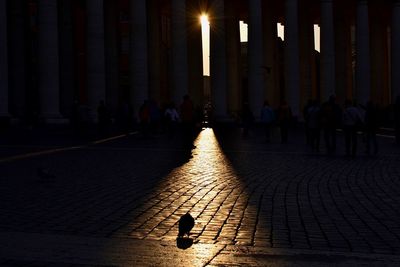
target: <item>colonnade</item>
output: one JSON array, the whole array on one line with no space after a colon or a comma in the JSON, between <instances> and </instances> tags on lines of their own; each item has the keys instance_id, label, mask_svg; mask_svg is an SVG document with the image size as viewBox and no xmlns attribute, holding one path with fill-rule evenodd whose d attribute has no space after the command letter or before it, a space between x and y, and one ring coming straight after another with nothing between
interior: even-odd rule
<instances>
[{"instance_id":1,"label":"colonnade","mask_svg":"<svg viewBox=\"0 0 400 267\"><path fill-rule=\"evenodd\" d=\"M388 104L400 95L400 50L400 18L400 1L382 4L387 6L391 19L388 23L373 24L375 19L380 20L385 16L370 18L372 2L365 0L352 1L345 5L354 5L354 13L345 12L341 1L285 0L282 6L279 1L243 0L214 0L209 2L205 9L199 4L197 17L204 11L209 12L211 25L211 97L215 116L222 120L231 118L239 113L245 100L257 117L264 98L276 105L284 98L291 107L294 115L300 117L305 100L309 98L319 98L322 102L334 93L342 102L345 98L354 97L362 104L374 97L383 104ZM75 85L69 79L77 79L69 69L77 66L73 63L68 63L68 50L65 43L74 36L66 25L72 24L58 12L61 4L65 10L66 1L37 0L38 41L37 54L37 70L28 70L26 32L25 27L27 19L22 0L9 1L0 0L0 117L22 117L26 109L27 88L36 81L40 116L49 121L55 121L65 116L61 110L66 105L63 100L67 95L72 102L72 93L65 93ZM136 111L144 100L153 97L160 101L172 100L178 105L184 94L194 95L199 105L203 102L201 66L200 26L190 26L189 1L170 0L168 4L168 30L161 25L159 1L129 0L130 29L129 48L129 76L130 92L128 101ZM115 25L118 18L111 6L104 7L106 0L86 0L85 58L87 103L94 119L97 105L102 100L117 105L119 100L115 92L118 86L117 42ZM245 20L248 25L247 57L243 58L239 35L239 20ZM318 23L321 28L319 65L313 45L313 23ZM280 20L285 26L283 53L277 36L276 24ZM27 71L37 71L37 81L28 80ZM165 53L162 34L167 34L170 41ZM191 2L191 14L196 11ZM168 81L166 86L164 75ZM168 63L166 68L161 65ZM319 10L313 13L309 10Z\"/></svg>"}]
</instances>

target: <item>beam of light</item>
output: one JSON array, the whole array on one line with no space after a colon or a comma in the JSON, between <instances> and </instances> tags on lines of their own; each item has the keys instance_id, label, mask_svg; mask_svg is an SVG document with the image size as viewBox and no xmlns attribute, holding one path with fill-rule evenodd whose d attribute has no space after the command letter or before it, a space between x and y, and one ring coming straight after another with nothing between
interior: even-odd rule
<instances>
[{"instance_id":1,"label":"beam of light","mask_svg":"<svg viewBox=\"0 0 400 267\"><path fill-rule=\"evenodd\" d=\"M278 37L279 37L283 40L281 41L284 41L284 25L280 24L282 23L277 23L277 27Z\"/></svg>"},{"instance_id":2,"label":"beam of light","mask_svg":"<svg viewBox=\"0 0 400 267\"><path fill-rule=\"evenodd\" d=\"M320 51L320 29L319 25L315 24L314 25L314 49L318 51L319 53Z\"/></svg>"},{"instance_id":3,"label":"beam of light","mask_svg":"<svg viewBox=\"0 0 400 267\"><path fill-rule=\"evenodd\" d=\"M248 24L247 24L242 21L239 22L240 34L240 42L248 42Z\"/></svg>"},{"instance_id":4,"label":"beam of light","mask_svg":"<svg viewBox=\"0 0 400 267\"><path fill-rule=\"evenodd\" d=\"M209 76L210 74L210 65L209 61L210 53L210 24L209 19L207 14L203 14L200 16L200 20L202 32L202 41L203 61L203 75L205 76Z\"/></svg>"}]
</instances>

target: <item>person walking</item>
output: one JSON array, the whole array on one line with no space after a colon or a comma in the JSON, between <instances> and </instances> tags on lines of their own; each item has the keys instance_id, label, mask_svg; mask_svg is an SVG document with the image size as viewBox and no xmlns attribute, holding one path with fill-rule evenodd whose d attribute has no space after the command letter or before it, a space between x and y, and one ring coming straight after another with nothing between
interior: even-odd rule
<instances>
[{"instance_id":1,"label":"person walking","mask_svg":"<svg viewBox=\"0 0 400 267\"><path fill-rule=\"evenodd\" d=\"M180 107L181 118L182 128L183 132L184 146L190 149L196 148L193 144L194 130L194 109L193 104L189 96L190 95L185 95L183 99L183 101Z\"/></svg>"},{"instance_id":2,"label":"person walking","mask_svg":"<svg viewBox=\"0 0 400 267\"><path fill-rule=\"evenodd\" d=\"M261 121L264 127L266 140L267 143L270 143L271 139L271 130L273 123L275 119L275 114L273 110L270 106L267 100L265 100L263 106L261 110Z\"/></svg>"},{"instance_id":3,"label":"person walking","mask_svg":"<svg viewBox=\"0 0 400 267\"><path fill-rule=\"evenodd\" d=\"M176 128L180 120L180 118L175 106L175 105L172 101L168 106L164 113L164 117L166 122L166 127L167 133L169 138L173 138L174 134L175 134Z\"/></svg>"},{"instance_id":4,"label":"person walking","mask_svg":"<svg viewBox=\"0 0 400 267\"><path fill-rule=\"evenodd\" d=\"M320 142L321 117L321 110L319 104L317 100L313 100L311 105L308 109L307 114L308 119L309 139L309 144L313 152L314 151L319 152Z\"/></svg>"},{"instance_id":5,"label":"person walking","mask_svg":"<svg viewBox=\"0 0 400 267\"><path fill-rule=\"evenodd\" d=\"M289 129L292 118L292 114L291 110L289 106L285 100L284 99L281 103L280 107L278 109L278 123L280 127L281 137L281 143L285 145L288 141Z\"/></svg>"},{"instance_id":6,"label":"person walking","mask_svg":"<svg viewBox=\"0 0 400 267\"><path fill-rule=\"evenodd\" d=\"M323 132L326 149L328 154L334 154L336 150L336 130L340 125L342 116L340 107L336 103L336 99L334 95L332 95L327 102L322 105L321 112L321 125Z\"/></svg>"},{"instance_id":7,"label":"person walking","mask_svg":"<svg viewBox=\"0 0 400 267\"><path fill-rule=\"evenodd\" d=\"M242 117L243 129L242 137L245 138L247 138L249 134L249 131L253 124L254 120L254 116L252 112L248 103L247 102L244 104Z\"/></svg>"},{"instance_id":8,"label":"person walking","mask_svg":"<svg viewBox=\"0 0 400 267\"><path fill-rule=\"evenodd\" d=\"M351 100L346 100L345 104L345 108L343 114L343 129L345 136L345 145L346 155L349 156L355 157L357 150L357 132L363 120L357 108L353 105Z\"/></svg>"},{"instance_id":9,"label":"person walking","mask_svg":"<svg viewBox=\"0 0 400 267\"><path fill-rule=\"evenodd\" d=\"M311 131L309 127L309 122L308 113L310 106L311 108L313 104L313 100L311 99L310 98L307 102L307 104L303 107L303 111L304 125L305 131L306 143L307 145L311 145Z\"/></svg>"},{"instance_id":10,"label":"person walking","mask_svg":"<svg viewBox=\"0 0 400 267\"><path fill-rule=\"evenodd\" d=\"M150 123L150 109L148 100L145 100L141 106L139 110L140 129L143 137L149 137Z\"/></svg>"},{"instance_id":11,"label":"person walking","mask_svg":"<svg viewBox=\"0 0 400 267\"><path fill-rule=\"evenodd\" d=\"M371 150L371 144L373 147L373 153L375 156L378 152L378 146L376 134L379 127L378 109L377 108L375 104L371 101L370 100L367 104L366 108L365 119L365 125L366 147L366 154L370 154Z\"/></svg>"}]
</instances>

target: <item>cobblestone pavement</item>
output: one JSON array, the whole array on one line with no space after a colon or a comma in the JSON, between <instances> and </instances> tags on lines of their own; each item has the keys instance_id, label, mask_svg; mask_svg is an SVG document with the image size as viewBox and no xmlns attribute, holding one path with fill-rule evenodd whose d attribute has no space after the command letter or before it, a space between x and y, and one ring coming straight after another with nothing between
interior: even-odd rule
<instances>
[{"instance_id":1,"label":"cobblestone pavement","mask_svg":"<svg viewBox=\"0 0 400 267\"><path fill-rule=\"evenodd\" d=\"M311 153L303 146L299 134L289 145L265 144L260 133L254 133L247 139L242 139L236 130L215 133L210 129L204 129L198 136L191 154L186 152L178 143L163 136L150 139L133 136L124 137L106 142L8 160L0 161L0 244L0 266L19 266L166 265L217 265L292 266L295 262L298 266L321 265L398 265L400 261L400 158L390 139L381 139L381 153L374 157L360 156L353 159L342 156L340 152L335 156ZM177 220L188 211L197 220L185 250L177 250ZM55 177L38 177L37 168L44 168Z\"/></svg>"}]
</instances>

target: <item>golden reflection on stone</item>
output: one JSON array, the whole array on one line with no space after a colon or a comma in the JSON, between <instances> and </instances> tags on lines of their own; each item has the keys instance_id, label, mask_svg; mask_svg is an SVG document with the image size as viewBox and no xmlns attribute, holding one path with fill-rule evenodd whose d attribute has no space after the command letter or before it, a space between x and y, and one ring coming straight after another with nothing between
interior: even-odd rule
<instances>
[{"instance_id":1,"label":"golden reflection on stone","mask_svg":"<svg viewBox=\"0 0 400 267\"><path fill-rule=\"evenodd\" d=\"M216 251L203 246L209 245L217 247L223 245L254 245L254 236L256 229L257 205L250 202L250 192L244 181L239 177L228 158L223 152L212 128L206 128L201 131L194 142L195 147L192 151L192 155L187 162L171 171L157 187L153 193L156 197L152 198L149 202L144 204L142 208L143 212L139 220L132 223L130 236L142 239L160 240L167 244L174 244L179 251L184 249L194 266L204 264L204 259L213 257ZM188 211L195 219L195 225L191 231L190 236L194 243L189 246L185 243L177 242L178 226L178 219Z\"/></svg>"}]
</instances>

